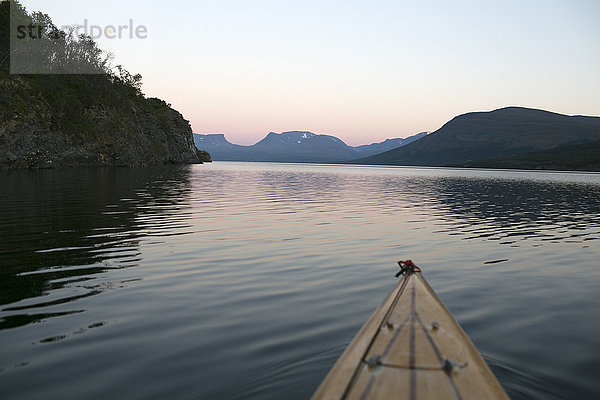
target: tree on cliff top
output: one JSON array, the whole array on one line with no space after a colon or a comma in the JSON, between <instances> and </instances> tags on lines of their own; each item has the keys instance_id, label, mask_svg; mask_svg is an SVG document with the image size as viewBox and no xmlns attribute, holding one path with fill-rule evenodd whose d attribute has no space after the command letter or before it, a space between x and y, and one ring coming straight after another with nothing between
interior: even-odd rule
<instances>
[{"instance_id":1,"label":"tree on cliff top","mask_svg":"<svg viewBox=\"0 0 600 400\"><path fill-rule=\"evenodd\" d=\"M135 94L141 94L141 74L132 74L120 65L111 66L112 55L102 50L90 36L83 34L75 35L76 27L68 27L60 30L48 15L41 12L34 12L28 13L24 6L17 0L0 0L0 68L5 75L9 72L11 57L18 61L19 70L27 74L87 74L102 75L113 83L119 83L134 89ZM11 34L15 36L11 44ZM17 32L11 32L15 27Z\"/></svg>"}]
</instances>

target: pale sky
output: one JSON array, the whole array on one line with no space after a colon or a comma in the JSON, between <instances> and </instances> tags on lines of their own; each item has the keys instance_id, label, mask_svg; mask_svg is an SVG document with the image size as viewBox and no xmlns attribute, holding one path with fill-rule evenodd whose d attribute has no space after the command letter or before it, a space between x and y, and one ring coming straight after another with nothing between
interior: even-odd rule
<instances>
[{"instance_id":1,"label":"pale sky","mask_svg":"<svg viewBox=\"0 0 600 400\"><path fill-rule=\"evenodd\" d=\"M23 0L28 11L40 10L49 13L56 25L100 25L142 25L147 28L147 38L98 39L102 48L114 53L115 63L143 76L145 95L164 99L189 119L195 133L223 133L232 143L254 144L271 131L305 130L336 136L353 146L435 130L456 115L472 111L483 111L513 105L544 109L565 114L600 115L600 0L520 0L360 1L168 0Z\"/></svg>"}]
</instances>

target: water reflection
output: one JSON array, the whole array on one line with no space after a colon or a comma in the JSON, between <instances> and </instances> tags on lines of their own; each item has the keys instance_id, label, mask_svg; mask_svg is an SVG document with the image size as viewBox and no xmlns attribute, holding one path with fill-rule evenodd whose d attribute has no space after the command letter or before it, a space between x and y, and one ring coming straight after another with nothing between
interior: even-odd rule
<instances>
[{"instance_id":1,"label":"water reflection","mask_svg":"<svg viewBox=\"0 0 600 400\"><path fill-rule=\"evenodd\" d=\"M435 227L429 232L457 236L464 240L480 239L497 241L501 244L517 246L526 243L536 247L548 242L581 243L582 247L588 247L591 241L600 239L600 181L581 183L539 179L535 180L513 179L493 177L476 177L453 176L452 171L435 171L429 176L424 177L409 170L393 170L369 176L359 174L332 182L326 177L318 177L313 185L310 178L294 191L282 194L292 198L300 193L307 193L309 198L321 199L314 194L326 184L328 200L336 202L336 208L353 214L375 210L379 213L398 217L400 222L417 227L420 223L428 228Z\"/></svg>"},{"instance_id":2,"label":"water reflection","mask_svg":"<svg viewBox=\"0 0 600 400\"><path fill-rule=\"evenodd\" d=\"M439 219L437 223L441 228L438 232L462 236L464 240L478 239L497 240L502 244L517 245L526 241L534 245L541 245L545 242L556 243L560 241L578 242L588 246L590 241L600 238L600 187L595 185L572 184L552 182L538 182L507 180L492 180L453 178L435 179L427 187L427 191L423 196L434 202Z\"/></svg>"},{"instance_id":3,"label":"water reflection","mask_svg":"<svg viewBox=\"0 0 600 400\"><path fill-rule=\"evenodd\" d=\"M0 243L0 305L11 305L1 309L0 329L13 328L52 317L81 312L79 308L51 313L52 307L94 296L127 282L96 282L96 278L106 271L138 266L142 261L140 241L174 234L190 226L186 219L188 205L190 173L189 166L155 169L85 169L11 172L0 174L1 193L0 228L3 237Z\"/></svg>"}]
</instances>

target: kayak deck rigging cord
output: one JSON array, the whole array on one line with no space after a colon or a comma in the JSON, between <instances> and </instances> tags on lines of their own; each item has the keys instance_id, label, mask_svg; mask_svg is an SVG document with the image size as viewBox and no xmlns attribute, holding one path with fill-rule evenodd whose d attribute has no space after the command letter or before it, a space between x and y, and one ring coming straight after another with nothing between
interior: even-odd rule
<instances>
[{"instance_id":1,"label":"kayak deck rigging cord","mask_svg":"<svg viewBox=\"0 0 600 400\"><path fill-rule=\"evenodd\" d=\"M400 265L400 270L395 276L396 278L402 275L406 275L410 272L421 272L421 269L415 264L414 264L412 260L406 260L404 261L398 261L399 267Z\"/></svg>"}]
</instances>

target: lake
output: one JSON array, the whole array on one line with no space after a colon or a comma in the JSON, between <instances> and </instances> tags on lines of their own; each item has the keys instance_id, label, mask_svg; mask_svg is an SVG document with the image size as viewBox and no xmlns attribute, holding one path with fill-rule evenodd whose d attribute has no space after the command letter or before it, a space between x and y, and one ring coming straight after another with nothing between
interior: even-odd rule
<instances>
[{"instance_id":1,"label":"lake","mask_svg":"<svg viewBox=\"0 0 600 400\"><path fill-rule=\"evenodd\" d=\"M396 283L397 260L412 259L460 323L513 399L597 399L600 387L600 174L297 164L215 162L211 164L140 169L78 169L0 172L0 390L4 399L76 398L97 399L308 399L367 318Z\"/></svg>"}]
</instances>

